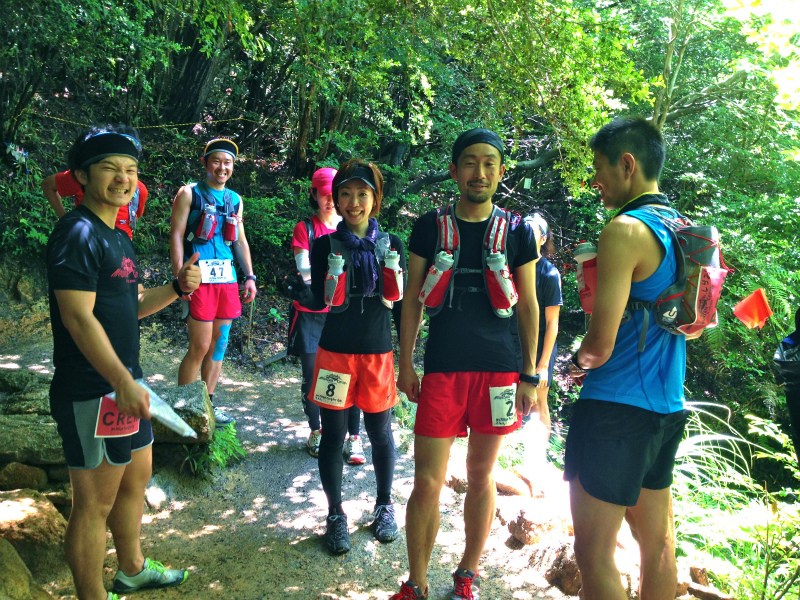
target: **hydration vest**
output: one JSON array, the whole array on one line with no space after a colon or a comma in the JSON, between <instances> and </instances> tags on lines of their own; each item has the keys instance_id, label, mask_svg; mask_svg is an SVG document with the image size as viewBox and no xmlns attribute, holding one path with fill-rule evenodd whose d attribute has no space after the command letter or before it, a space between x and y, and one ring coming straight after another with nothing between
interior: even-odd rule
<instances>
[{"instance_id":1,"label":"hydration vest","mask_svg":"<svg viewBox=\"0 0 800 600\"><path fill-rule=\"evenodd\" d=\"M675 335L691 336L705 328L717 327L717 306L725 277L731 270L725 265L720 249L720 239L716 226L699 226L670 207L664 195L646 194L625 206L618 212L617 216L633 210L644 210L657 217L664 225L670 235L676 260L676 281L660 293L655 301L644 301L630 296L622 319L622 324L630 320L632 311L643 311L643 325L638 344L639 353L644 350L649 321L649 313L653 312L657 325Z\"/></svg>"},{"instance_id":2,"label":"hydration vest","mask_svg":"<svg viewBox=\"0 0 800 600\"><path fill-rule=\"evenodd\" d=\"M438 237L434 257L444 250L452 253L453 258L452 275L442 300L437 306L425 306L428 316L435 316L440 312L445 302L445 298L449 296L448 306L452 308L453 295L457 289L460 293L483 292L489 297L494 314L501 318L509 318L513 313L513 306L508 308L497 308L489 291L486 273L487 269L487 258L490 253L497 252L502 253L508 266L507 240L509 235L522 221L521 215L494 205L483 238L482 269L458 268L460 249L460 239L455 216L455 205L452 204L437 210ZM458 274L479 274L483 275L484 287L458 286L454 283Z\"/></svg>"},{"instance_id":3,"label":"hydration vest","mask_svg":"<svg viewBox=\"0 0 800 600\"><path fill-rule=\"evenodd\" d=\"M195 183L191 185L192 193L192 198L190 208L190 214L185 231L185 239L187 242L203 244L208 242L195 236L195 231L200 221L205 206L210 205L216 207L216 201L213 195L208 189L204 183ZM234 204L232 193L226 188L223 193L224 211L222 221L219 225L218 231L221 232L225 217L235 215L238 204ZM192 211L197 211L198 213L194 219L191 218Z\"/></svg>"},{"instance_id":4,"label":"hydration vest","mask_svg":"<svg viewBox=\"0 0 800 600\"><path fill-rule=\"evenodd\" d=\"M331 313L339 313L344 311L349 307L350 299L359 297L363 298L363 293L353 293L352 288L354 283L352 279L351 259L352 253L334 234L329 235L331 248L330 252L334 254L340 254L344 260L346 277L345 297L344 301L341 305L328 307ZM374 294L382 296L383 286L383 279L380 272L380 267L383 266L386 254L391 250L389 233L378 231L373 252L378 264L376 289ZM381 297L381 300L388 308L392 308L393 303L385 300Z\"/></svg>"}]
</instances>

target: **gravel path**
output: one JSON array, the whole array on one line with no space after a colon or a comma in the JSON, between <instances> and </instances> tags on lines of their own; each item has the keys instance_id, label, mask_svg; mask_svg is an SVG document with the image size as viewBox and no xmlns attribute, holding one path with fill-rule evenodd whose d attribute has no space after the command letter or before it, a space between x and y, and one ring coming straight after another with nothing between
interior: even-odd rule
<instances>
[{"instance_id":1,"label":"gravel path","mask_svg":"<svg viewBox=\"0 0 800 600\"><path fill-rule=\"evenodd\" d=\"M180 472L180 465L186 453L181 446L157 445L154 452L154 470L142 532L144 553L170 566L190 569L190 579L178 588L138 593L130 597L143 600L175 598L241 600L315 599L386 600L408 575L404 528L405 506L413 484L413 435L396 427L397 459L394 494L401 535L393 544L375 542L369 527L374 500L374 476L370 461L371 447L366 441L367 465L355 467L345 466L343 491L354 549L340 558L328 555L321 540L327 511L316 462L305 451L308 430L299 399L299 367L286 360L260 371L250 367L238 369L226 362L218 389L217 403L237 417L237 429L247 456L205 480ZM566 598L558 589L549 587L541 575L529 567L530 547L519 548L497 519L482 560L482 600L548 598ZM463 496L445 487L441 498L442 526L435 546L429 572L431 600L450 599L451 576L463 549ZM142 329L142 363L147 379L156 386L173 385L184 345L159 335L157 324ZM49 339L43 336L35 342L28 340L23 351L7 349L4 353L27 367L51 369ZM57 599L76 600L70 579L52 582L47 588ZM104 573L109 586L117 565L110 542Z\"/></svg>"}]
</instances>

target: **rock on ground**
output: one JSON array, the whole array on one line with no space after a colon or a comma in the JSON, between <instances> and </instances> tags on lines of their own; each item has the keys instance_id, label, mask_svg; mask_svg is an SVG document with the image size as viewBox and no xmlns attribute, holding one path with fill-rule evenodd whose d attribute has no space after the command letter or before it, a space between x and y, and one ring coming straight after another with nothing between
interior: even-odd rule
<instances>
[{"instance_id":1,"label":"rock on ground","mask_svg":"<svg viewBox=\"0 0 800 600\"><path fill-rule=\"evenodd\" d=\"M66 521L51 502L43 495L33 490L17 490L9 492L0 492L0 536L10 543L31 571L35 581L44 583L64 574L68 569L63 549L63 541L66 528Z\"/></svg>"},{"instance_id":2,"label":"rock on ground","mask_svg":"<svg viewBox=\"0 0 800 600\"><path fill-rule=\"evenodd\" d=\"M13 490L25 488L39 491L43 490L48 481L47 473L43 469L14 462L5 466L0 472L0 490Z\"/></svg>"},{"instance_id":3,"label":"rock on ground","mask_svg":"<svg viewBox=\"0 0 800 600\"><path fill-rule=\"evenodd\" d=\"M16 551L11 543L0 537L0 576L0 599L5 598L12 600L50 600L52 597L33 582L31 573Z\"/></svg>"},{"instance_id":4,"label":"rock on ground","mask_svg":"<svg viewBox=\"0 0 800 600\"><path fill-rule=\"evenodd\" d=\"M40 465L65 464L65 459L60 438L57 432L57 426L52 417L36 415L0 415L0 462L16 462Z\"/></svg>"}]
</instances>

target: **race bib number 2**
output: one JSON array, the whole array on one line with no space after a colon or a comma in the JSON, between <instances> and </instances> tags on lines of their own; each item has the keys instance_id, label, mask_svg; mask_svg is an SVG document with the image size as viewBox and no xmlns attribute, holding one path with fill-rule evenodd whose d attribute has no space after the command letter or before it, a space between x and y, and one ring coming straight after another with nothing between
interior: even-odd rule
<instances>
[{"instance_id":1,"label":"race bib number 2","mask_svg":"<svg viewBox=\"0 0 800 600\"><path fill-rule=\"evenodd\" d=\"M197 261L201 271L201 279L202 283L229 283L235 281L232 260L226 259L206 259Z\"/></svg>"},{"instance_id":2,"label":"race bib number 2","mask_svg":"<svg viewBox=\"0 0 800 600\"><path fill-rule=\"evenodd\" d=\"M315 402L333 407L344 408L346 401L351 378L350 374L332 372L320 368L317 378L313 397Z\"/></svg>"},{"instance_id":3,"label":"race bib number 2","mask_svg":"<svg viewBox=\"0 0 800 600\"><path fill-rule=\"evenodd\" d=\"M499 387L490 387L489 389L493 426L496 427L504 427L512 425L517 422L516 403L516 383L509 386Z\"/></svg>"}]
</instances>

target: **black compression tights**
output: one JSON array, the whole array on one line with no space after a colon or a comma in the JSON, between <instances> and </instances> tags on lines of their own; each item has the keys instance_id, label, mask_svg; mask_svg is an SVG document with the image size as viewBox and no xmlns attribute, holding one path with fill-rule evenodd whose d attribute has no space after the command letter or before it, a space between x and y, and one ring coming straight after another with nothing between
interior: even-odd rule
<instances>
[{"instance_id":1,"label":"black compression tights","mask_svg":"<svg viewBox=\"0 0 800 600\"><path fill-rule=\"evenodd\" d=\"M329 409L320 407L322 434L318 461L321 480L331 512L340 512L342 500L343 446L346 430L346 411ZM364 413L364 425L372 447L372 459L377 485L377 504L390 504L395 462L395 445L391 430L391 409L378 413Z\"/></svg>"},{"instance_id":2,"label":"black compression tights","mask_svg":"<svg viewBox=\"0 0 800 600\"><path fill-rule=\"evenodd\" d=\"M307 398L312 386L316 353L305 353L300 356L302 372L302 377L301 390L303 409L308 419L309 426L313 432L320 429L320 411L319 407ZM360 421L361 411L355 405L346 411L348 414L348 425L347 430L349 435L359 435L360 431Z\"/></svg>"}]
</instances>

